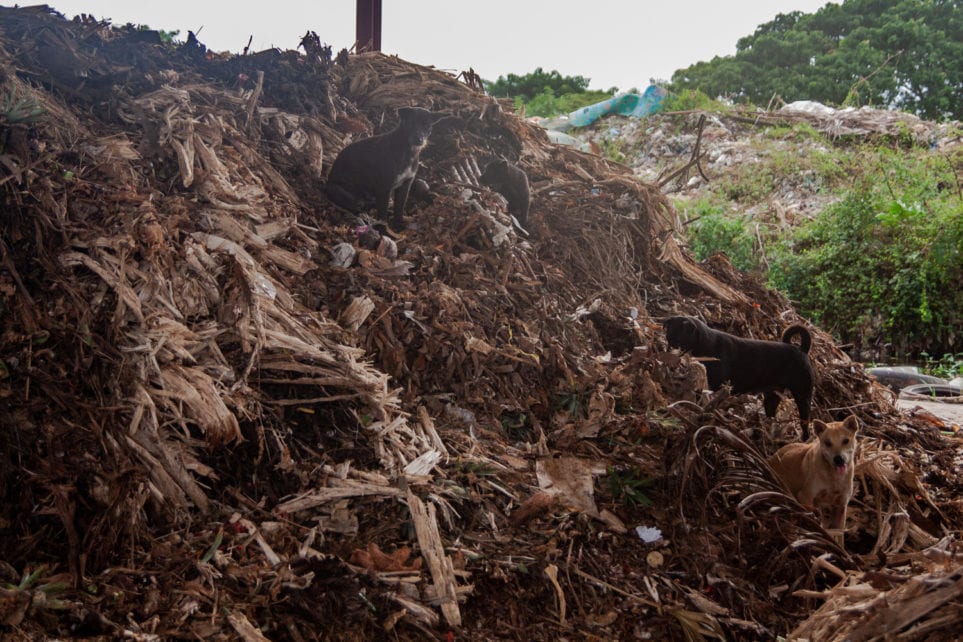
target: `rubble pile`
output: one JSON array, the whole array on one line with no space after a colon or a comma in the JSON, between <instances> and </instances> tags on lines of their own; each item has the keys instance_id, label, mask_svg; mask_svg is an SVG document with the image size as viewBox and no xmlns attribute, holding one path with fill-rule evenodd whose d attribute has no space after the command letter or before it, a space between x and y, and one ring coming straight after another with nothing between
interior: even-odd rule
<instances>
[{"instance_id":1,"label":"rubble pile","mask_svg":"<svg viewBox=\"0 0 963 642\"><path fill-rule=\"evenodd\" d=\"M767 639L793 631L826 640L840 632L907 631L907 639L951 637L959 627L960 563L954 538L962 522L956 442L930 414L897 412L890 396L814 327L811 357L819 377L813 407L818 418L854 412L863 424L863 444L845 549L838 547L807 510L782 492L764 462L779 438L794 439L793 404L783 404L773 433L756 396L705 392L702 365L667 348L659 319L688 313L743 336L772 338L800 318L785 299L717 257L698 265L677 239L678 217L659 189L600 157L556 145L501 104L447 74L379 54L334 54L310 31L297 49L234 56L211 53L191 35L185 44L164 43L156 32L61 16L46 7L0 8L0 455L0 630L12 641L48 637L260 639ZM405 232L392 239L338 210L323 197L324 174L346 143L389 129L403 105L445 112L421 158L429 192L411 200ZM502 197L477 184L479 168L501 156L527 171L534 196L526 230L513 225Z\"/></svg>"},{"instance_id":2,"label":"rubble pile","mask_svg":"<svg viewBox=\"0 0 963 642\"><path fill-rule=\"evenodd\" d=\"M726 198L733 201L734 213L770 225L789 227L813 217L839 197L825 178L804 163L792 163L802 158L817 159L829 156L829 146L858 147L872 141L888 141L890 145L928 148L935 154L945 155L960 147L959 123L925 121L911 114L867 107L834 109L815 102L800 101L772 110L733 105L709 111L681 111L657 113L643 119L614 115L572 132L576 139L622 161L643 181L656 183L679 204L707 199L713 186L728 182L751 184L753 179L772 182L772 189L761 193L740 193L738 187L726 192Z\"/></svg>"}]
</instances>

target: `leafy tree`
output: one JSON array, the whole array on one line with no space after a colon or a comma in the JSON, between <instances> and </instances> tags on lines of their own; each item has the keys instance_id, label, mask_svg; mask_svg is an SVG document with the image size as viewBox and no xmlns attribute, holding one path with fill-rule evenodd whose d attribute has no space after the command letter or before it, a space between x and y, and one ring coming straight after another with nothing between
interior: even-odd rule
<instances>
[{"instance_id":1,"label":"leafy tree","mask_svg":"<svg viewBox=\"0 0 963 642\"><path fill-rule=\"evenodd\" d=\"M547 73L540 67L533 72L522 76L514 74L499 77L495 82L483 81L488 94L498 97L510 97L514 99L516 109L521 110L524 106L527 116L551 116L568 113L583 107L609 98L616 93L617 88L613 87L606 91L588 90L590 79L580 76L563 76L556 70Z\"/></svg>"},{"instance_id":2,"label":"leafy tree","mask_svg":"<svg viewBox=\"0 0 963 642\"><path fill-rule=\"evenodd\" d=\"M905 110L929 119L963 118L963 0L845 0L840 4L828 4L812 15L799 12L777 15L775 19L758 27L752 35L739 40L735 56L718 57L677 71L672 78L673 90L698 89L712 96L721 95L765 105L775 94L787 101L810 99L833 104L874 105Z\"/></svg>"},{"instance_id":3,"label":"leafy tree","mask_svg":"<svg viewBox=\"0 0 963 642\"><path fill-rule=\"evenodd\" d=\"M534 72L521 76L514 74L499 77L495 82L483 81L486 89L491 96L520 98L527 103L537 96L543 94L546 90L550 90L552 95L556 96L586 92L591 79L580 76L562 76L556 69L546 73L542 67L538 67Z\"/></svg>"}]
</instances>

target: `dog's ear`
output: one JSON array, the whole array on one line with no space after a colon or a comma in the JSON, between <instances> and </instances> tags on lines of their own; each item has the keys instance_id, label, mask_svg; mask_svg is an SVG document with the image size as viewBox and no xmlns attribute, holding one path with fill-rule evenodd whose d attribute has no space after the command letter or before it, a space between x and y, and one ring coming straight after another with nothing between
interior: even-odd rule
<instances>
[{"instance_id":1,"label":"dog's ear","mask_svg":"<svg viewBox=\"0 0 963 642\"><path fill-rule=\"evenodd\" d=\"M812 425L814 432L817 437L821 436L826 429L828 425L821 420L815 419Z\"/></svg>"},{"instance_id":2,"label":"dog's ear","mask_svg":"<svg viewBox=\"0 0 963 642\"><path fill-rule=\"evenodd\" d=\"M854 433L858 432L859 426L859 421L856 415L849 415L843 422L844 427Z\"/></svg>"}]
</instances>

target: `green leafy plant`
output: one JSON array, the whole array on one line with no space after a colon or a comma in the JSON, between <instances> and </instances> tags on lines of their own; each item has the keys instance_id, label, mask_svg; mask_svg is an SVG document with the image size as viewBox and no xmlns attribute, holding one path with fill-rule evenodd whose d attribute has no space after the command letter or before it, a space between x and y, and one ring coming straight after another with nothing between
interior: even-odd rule
<instances>
[{"instance_id":1,"label":"green leafy plant","mask_svg":"<svg viewBox=\"0 0 963 642\"><path fill-rule=\"evenodd\" d=\"M606 479L609 491L614 499L623 503L628 506L651 506L653 503L646 493L653 485L653 480L642 475L641 471L636 467L621 469L608 467Z\"/></svg>"},{"instance_id":2,"label":"green leafy plant","mask_svg":"<svg viewBox=\"0 0 963 642\"><path fill-rule=\"evenodd\" d=\"M34 608L40 607L57 610L68 608L59 597L70 587L67 583L58 580L42 581L46 570L45 566L41 566L35 570L25 574L17 585L7 584L4 588L17 591L34 591L34 596L31 603Z\"/></svg>"},{"instance_id":3,"label":"green leafy plant","mask_svg":"<svg viewBox=\"0 0 963 642\"><path fill-rule=\"evenodd\" d=\"M8 87L3 93L3 98L0 102L0 124L33 123L45 112L35 96L31 93L18 90L14 83L10 82Z\"/></svg>"},{"instance_id":4,"label":"green leafy plant","mask_svg":"<svg viewBox=\"0 0 963 642\"><path fill-rule=\"evenodd\" d=\"M497 470L489 464L482 462L471 460L464 460L460 459L457 463L456 468L461 473L480 477L493 476L497 475Z\"/></svg>"},{"instance_id":5,"label":"green leafy plant","mask_svg":"<svg viewBox=\"0 0 963 642\"><path fill-rule=\"evenodd\" d=\"M606 138L600 140L600 146L603 157L618 163L625 163L627 159L625 151L625 144L623 140L618 138Z\"/></svg>"},{"instance_id":6,"label":"green leafy plant","mask_svg":"<svg viewBox=\"0 0 963 642\"><path fill-rule=\"evenodd\" d=\"M691 248L697 259L703 260L717 252L724 252L736 267L744 271L752 271L758 268L758 255L756 251L754 238L744 218L726 216L724 206L711 204L704 201L686 210L687 215L691 216L687 229Z\"/></svg>"},{"instance_id":7,"label":"green leafy plant","mask_svg":"<svg viewBox=\"0 0 963 642\"><path fill-rule=\"evenodd\" d=\"M174 30L170 31L162 30L156 30L159 38L161 42L168 45L175 44L176 40L180 33L180 30ZM136 31L155 31L150 25L127 23L124 28Z\"/></svg>"},{"instance_id":8,"label":"green leafy plant","mask_svg":"<svg viewBox=\"0 0 963 642\"><path fill-rule=\"evenodd\" d=\"M589 91L577 93L569 93L556 96L550 88L546 87L543 92L533 97L529 102L520 97L515 97L515 106L518 111L524 107L527 116L533 116L548 117L570 113L584 107L607 99L612 97L612 93L600 91Z\"/></svg>"},{"instance_id":9,"label":"green leafy plant","mask_svg":"<svg viewBox=\"0 0 963 642\"><path fill-rule=\"evenodd\" d=\"M565 412L575 418L579 418L584 417L587 409L586 398L586 393L573 387L563 392L557 392L552 395L552 405L555 410Z\"/></svg>"},{"instance_id":10,"label":"green leafy plant","mask_svg":"<svg viewBox=\"0 0 963 642\"><path fill-rule=\"evenodd\" d=\"M838 201L824 209L817 217L788 233L768 249L771 284L787 293L804 314L848 343L882 342L892 345L896 354L937 353L951 352L963 330L963 212L958 191L939 189L938 184L955 185L954 169L932 154L908 154L882 148L868 156L870 167Z\"/></svg>"},{"instance_id":11,"label":"green leafy plant","mask_svg":"<svg viewBox=\"0 0 963 642\"><path fill-rule=\"evenodd\" d=\"M949 354L943 354L940 358L935 358L925 352L920 355L923 362L920 369L926 374L949 380L963 375L963 353Z\"/></svg>"},{"instance_id":12,"label":"green leafy plant","mask_svg":"<svg viewBox=\"0 0 963 642\"><path fill-rule=\"evenodd\" d=\"M559 95L584 92L588 90L590 79L580 76L563 76L556 69L546 73L542 67L538 67L532 72L524 75L510 74L500 76L495 82L483 81L486 91L493 96L504 97L520 97L526 102L543 93L548 89L552 95Z\"/></svg>"},{"instance_id":13,"label":"green leafy plant","mask_svg":"<svg viewBox=\"0 0 963 642\"><path fill-rule=\"evenodd\" d=\"M671 91L663 100L660 112L665 112L688 111L705 111L724 112L729 109L729 105L721 101L712 99L708 95L697 89L681 89L677 91Z\"/></svg>"}]
</instances>

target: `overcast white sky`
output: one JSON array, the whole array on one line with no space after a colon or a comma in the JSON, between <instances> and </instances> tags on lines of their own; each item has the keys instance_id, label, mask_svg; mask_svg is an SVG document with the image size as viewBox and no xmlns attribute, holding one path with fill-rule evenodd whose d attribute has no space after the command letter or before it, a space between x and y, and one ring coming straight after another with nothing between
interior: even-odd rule
<instances>
[{"instance_id":1,"label":"overcast white sky","mask_svg":"<svg viewBox=\"0 0 963 642\"><path fill-rule=\"evenodd\" d=\"M529 73L537 67L591 78L591 89L646 87L650 78L669 80L674 71L714 56L735 54L736 41L779 14L797 10L810 13L827 4L826 0L601 0L589 2L526 0L385 0L383 4L382 51L412 62L457 72L473 67L485 80L495 80L500 75ZM166 30L180 30L180 41L193 29L202 43L217 51L241 52L252 35L255 52L272 46L293 50L307 30L313 30L336 50L353 45L355 34L355 0L321 0L313 2L274 0L259 2L212 0L157 0L142 3L129 0L48 0L49 4L69 18L83 12L121 24L132 22Z\"/></svg>"}]
</instances>

